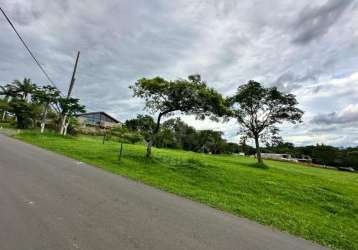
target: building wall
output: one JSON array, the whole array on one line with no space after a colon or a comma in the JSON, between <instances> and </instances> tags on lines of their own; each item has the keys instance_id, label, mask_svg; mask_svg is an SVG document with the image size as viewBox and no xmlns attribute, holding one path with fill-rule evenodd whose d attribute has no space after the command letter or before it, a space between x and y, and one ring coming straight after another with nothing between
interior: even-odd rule
<instances>
[{"instance_id":1,"label":"building wall","mask_svg":"<svg viewBox=\"0 0 358 250\"><path fill-rule=\"evenodd\" d=\"M116 124L119 124L109 117L101 113L94 113L90 114L84 114L79 116L80 121L86 125L98 126L105 127L112 127L118 125Z\"/></svg>"},{"instance_id":2,"label":"building wall","mask_svg":"<svg viewBox=\"0 0 358 250\"><path fill-rule=\"evenodd\" d=\"M262 158L273 159L285 159L290 160L292 158L291 155L287 154L281 154L267 153L263 153L261 154Z\"/></svg>"}]
</instances>

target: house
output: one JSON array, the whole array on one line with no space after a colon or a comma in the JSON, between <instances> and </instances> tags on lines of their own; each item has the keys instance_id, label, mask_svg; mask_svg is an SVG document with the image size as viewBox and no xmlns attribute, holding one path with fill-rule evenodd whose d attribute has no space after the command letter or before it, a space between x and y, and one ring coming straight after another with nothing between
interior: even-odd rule
<instances>
[{"instance_id":1,"label":"house","mask_svg":"<svg viewBox=\"0 0 358 250\"><path fill-rule=\"evenodd\" d=\"M283 160L291 161L295 161L297 159L291 158L293 157L289 154L284 154L268 153L261 153L261 157L265 159Z\"/></svg>"},{"instance_id":2,"label":"house","mask_svg":"<svg viewBox=\"0 0 358 250\"><path fill-rule=\"evenodd\" d=\"M108 128L116 126L121 123L116 119L104 112L89 112L91 113L86 113L78 114L77 116L81 123L85 125L93 126L97 126L103 128Z\"/></svg>"},{"instance_id":3,"label":"house","mask_svg":"<svg viewBox=\"0 0 358 250\"><path fill-rule=\"evenodd\" d=\"M295 158L293 157L289 154L285 154L267 153L263 153L261 154L262 158L267 159L280 160L296 162L307 163L312 163L312 159L311 157L306 155L302 155L301 158Z\"/></svg>"},{"instance_id":4,"label":"house","mask_svg":"<svg viewBox=\"0 0 358 250\"><path fill-rule=\"evenodd\" d=\"M306 155L302 155L301 158L296 159L299 161L297 162L308 163L312 163L312 158L310 156Z\"/></svg>"}]
</instances>

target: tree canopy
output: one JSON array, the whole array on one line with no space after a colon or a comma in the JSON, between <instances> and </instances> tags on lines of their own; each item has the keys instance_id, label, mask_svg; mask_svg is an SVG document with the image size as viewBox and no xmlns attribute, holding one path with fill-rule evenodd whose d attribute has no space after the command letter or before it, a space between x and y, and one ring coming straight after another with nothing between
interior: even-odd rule
<instances>
[{"instance_id":1,"label":"tree canopy","mask_svg":"<svg viewBox=\"0 0 358 250\"><path fill-rule=\"evenodd\" d=\"M259 140L266 139L268 135L276 136L278 129L276 125L286 121L293 123L300 122L304 112L297 107L298 102L293 94L286 94L279 91L276 87L266 88L264 87L258 82L252 80L245 84L240 86L235 94L227 99L232 112L231 115L236 118L241 127L242 134L254 139L256 147L258 161L262 163L259 142Z\"/></svg>"},{"instance_id":2,"label":"tree canopy","mask_svg":"<svg viewBox=\"0 0 358 250\"><path fill-rule=\"evenodd\" d=\"M156 113L158 114L155 127L152 133L151 138L148 143L147 152L147 157L151 157L151 148L155 136L158 132L160 128L160 124L162 117L171 115L175 112L188 115L194 115L198 119L205 119L205 117L209 117L212 119L217 119L217 117L223 116L228 112L225 103L225 99L214 88L209 88L199 75L193 75L188 77L188 79L180 79L172 81L157 77L150 79L142 78L133 85L129 87L133 90L134 97L138 97L144 99L145 103L145 108L152 113Z\"/></svg>"},{"instance_id":3,"label":"tree canopy","mask_svg":"<svg viewBox=\"0 0 358 250\"><path fill-rule=\"evenodd\" d=\"M67 114L69 118L73 117L75 114L84 111L84 106L79 104L79 99L69 98L62 98L58 89L50 85L44 86L39 86L33 83L29 78L25 78L23 81L15 80L11 83L1 86L0 87L0 95L4 97L1 103L0 108L2 112L1 120L5 120L6 116L15 121L18 128L23 128L36 127L41 118L41 132L45 131L44 130L48 112L52 115L59 117L64 113ZM55 117L54 122L55 126L58 122ZM66 122L67 126L71 119L67 119Z\"/></svg>"},{"instance_id":4,"label":"tree canopy","mask_svg":"<svg viewBox=\"0 0 358 250\"><path fill-rule=\"evenodd\" d=\"M44 131L47 117L48 110L51 104L55 105L59 100L60 96L60 91L55 87L48 85L40 88L36 88L33 92L32 96L32 100L40 105L44 106L43 107L42 119L41 124L41 133L45 132Z\"/></svg>"}]
</instances>

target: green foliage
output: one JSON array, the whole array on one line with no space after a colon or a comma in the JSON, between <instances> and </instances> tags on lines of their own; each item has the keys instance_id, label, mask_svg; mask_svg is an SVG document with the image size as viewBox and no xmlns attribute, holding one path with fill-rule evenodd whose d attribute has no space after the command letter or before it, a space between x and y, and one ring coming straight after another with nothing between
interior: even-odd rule
<instances>
[{"instance_id":1,"label":"green foliage","mask_svg":"<svg viewBox=\"0 0 358 250\"><path fill-rule=\"evenodd\" d=\"M206 83L201 80L200 76L196 75L197 76L189 76L188 80L182 79L171 81L158 77L150 79L143 78L139 80L133 85L130 87L133 91L135 97L143 98L145 101L146 109L154 113L158 112L159 114L166 115L172 112L178 111L184 114L191 114L195 115L200 119L204 119L206 116L214 118L225 115L227 110L225 105L225 101L217 91L207 86Z\"/></svg>"},{"instance_id":2,"label":"green foliage","mask_svg":"<svg viewBox=\"0 0 358 250\"><path fill-rule=\"evenodd\" d=\"M171 81L158 77L150 79L142 78L133 85L129 87L133 90L133 96L141 98L145 100L145 105L146 109L153 113L158 113L155 129L150 132L150 137L148 141L147 153L147 157L151 157L151 147L153 144L155 136L159 132L161 119L165 116L171 115L175 112L190 115L194 115L199 119L205 119L206 116L216 120L218 116L223 116L227 114L226 104L224 98L217 91L212 88L209 88L199 75L188 76L188 80L182 79Z\"/></svg>"},{"instance_id":3,"label":"green foliage","mask_svg":"<svg viewBox=\"0 0 358 250\"><path fill-rule=\"evenodd\" d=\"M358 148L354 149L357 151L349 151L346 153L347 155L345 162L344 163L344 159L343 161L345 166L347 167L351 167L357 170L358 172Z\"/></svg>"},{"instance_id":4,"label":"green foliage","mask_svg":"<svg viewBox=\"0 0 358 250\"><path fill-rule=\"evenodd\" d=\"M70 117L68 122L69 122L67 130L68 134L73 136L78 134L79 132L80 124L77 118L75 117Z\"/></svg>"},{"instance_id":5,"label":"green foliage","mask_svg":"<svg viewBox=\"0 0 358 250\"><path fill-rule=\"evenodd\" d=\"M356 237L358 229L358 175L344 172L309 167L285 162L265 161L268 169L258 168L254 158L224 155L211 155L165 149L155 149L153 160L148 160L143 155L144 145L123 144L122 161L118 161L119 143L109 141L103 145L101 138L87 137L68 138L51 134L21 133L18 138L87 163L93 164L108 171L126 176L160 188L235 214L257 221L322 244L335 249L358 249L358 238Z\"/></svg>"},{"instance_id":6,"label":"green foliage","mask_svg":"<svg viewBox=\"0 0 358 250\"><path fill-rule=\"evenodd\" d=\"M4 100L8 101L9 97L16 97L17 95L16 96L15 86L14 86L10 84L6 84L5 86L0 86L0 95L3 96L4 96Z\"/></svg>"},{"instance_id":7,"label":"green foliage","mask_svg":"<svg viewBox=\"0 0 358 250\"><path fill-rule=\"evenodd\" d=\"M58 100L60 97L60 91L56 88L52 86L48 85L40 87L38 87L33 91L32 98L33 101L46 106L50 104L56 104Z\"/></svg>"},{"instance_id":8,"label":"green foliage","mask_svg":"<svg viewBox=\"0 0 358 250\"><path fill-rule=\"evenodd\" d=\"M196 138L197 144L200 148L198 148L199 153L200 152L210 152L214 154L216 154L223 153L225 150L226 142L222 137L223 133L219 131L207 130L200 130L202 131L198 131Z\"/></svg>"},{"instance_id":9,"label":"green foliage","mask_svg":"<svg viewBox=\"0 0 358 250\"><path fill-rule=\"evenodd\" d=\"M143 141L143 137L139 131L133 130L129 130L125 125L123 126L117 127L112 129L110 133L111 133L111 136L115 136L120 142L125 143L135 144L139 142Z\"/></svg>"},{"instance_id":10,"label":"green foliage","mask_svg":"<svg viewBox=\"0 0 358 250\"><path fill-rule=\"evenodd\" d=\"M9 105L8 101L4 98L5 99L0 99L0 113L1 111L0 115L1 115L0 119L1 121L4 115L4 112L7 112L9 109Z\"/></svg>"},{"instance_id":11,"label":"green foliage","mask_svg":"<svg viewBox=\"0 0 358 250\"><path fill-rule=\"evenodd\" d=\"M263 149L264 152L277 153L284 153L291 154L293 157L300 158L303 156L311 156L313 163L323 165L338 167L350 167L358 170L358 147L352 148L339 148L322 144L313 145L307 146L295 147L294 144L285 142L277 145L268 147Z\"/></svg>"},{"instance_id":12,"label":"green foliage","mask_svg":"<svg viewBox=\"0 0 358 250\"><path fill-rule=\"evenodd\" d=\"M139 132L144 138L147 141L149 141L151 137L151 136L154 132L156 125L153 118L151 116L147 115L136 115L138 116L134 119L127 120L125 123L125 126L128 130L133 131Z\"/></svg>"},{"instance_id":13,"label":"green foliage","mask_svg":"<svg viewBox=\"0 0 358 250\"><path fill-rule=\"evenodd\" d=\"M15 115L17 123L17 128L24 129L29 128L33 126L33 119L37 117L38 113L38 109L39 107L31 103L26 102L25 100L15 98L10 101L9 106L9 112L13 113Z\"/></svg>"},{"instance_id":14,"label":"green foliage","mask_svg":"<svg viewBox=\"0 0 358 250\"><path fill-rule=\"evenodd\" d=\"M58 89L49 85L40 87L33 83L29 78L26 78L22 81L16 80L11 83L4 86L0 86L0 95L4 96L4 99L0 103L0 109L2 112L2 117L8 112L10 117L15 115L16 119L17 127L24 129L31 127L35 127L40 124L40 119L42 129L44 129L49 117L51 120L50 128L55 128L60 121L60 115L66 113L71 120L77 112L84 112L84 106L80 105L78 99L70 98L62 98ZM71 130L71 133L75 133L75 122L70 120L69 120L68 129L66 130Z\"/></svg>"},{"instance_id":15,"label":"green foliage","mask_svg":"<svg viewBox=\"0 0 358 250\"><path fill-rule=\"evenodd\" d=\"M58 99L58 101L62 114L67 114L68 117L72 117L77 114L80 113L84 113L85 111L85 106L80 104L80 100L76 98L62 98L62 97Z\"/></svg>"},{"instance_id":16,"label":"green foliage","mask_svg":"<svg viewBox=\"0 0 358 250\"><path fill-rule=\"evenodd\" d=\"M232 97L228 98L228 103L231 108L231 116L237 119L243 131L241 131L244 135L255 139L256 148L258 161L261 162L261 158L259 141L264 139L267 141L270 137L277 138L278 128L274 125L287 121L293 123L299 122L303 114L301 110L296 107L298 103L294 95L290 94L285 94L277 90L277 87L267 88L263 87L260 83L251 80L246 84L240 86L237 91Z\"/></svg>"},{"instance_id":17,"label":"green foliage","mask_svg":"<svg viewBox=\"0 0 358 250\"><path fill-rule=\"evenodd\" d=\"M153 141L153 145L160 148L174 148L188 150L197 152L201 152L217 154L224 153L239 153L241 149L239 145L235 143L227 143L222 137L222 132L209 130L205 130L199 131L183 122L180 118L172 118L163 123L159 131L155 136ZM151 134L147 131L152 131L155 125L153 118L147 115L146 116L138 115L136 119L132 119L125 122L125 126L130 131L139 133L143 136L145 140L149 139Z\"/></svg>"},{"instance_id":18,"label":"green foliage","mask_svg":"<svg viewBox=\"0 0 358 250\"><path fill-rule=\"evenodd\" d=\"M23 100L28 101L28 99L29 95L33 94L37 87L35 83L34 85L29 78L24 78L24 80L22 82L18 80L14 80L12 84L13 87L12 88L13 93L17 95L12 97L19 97Z\"/></svg>"}]
</instances>

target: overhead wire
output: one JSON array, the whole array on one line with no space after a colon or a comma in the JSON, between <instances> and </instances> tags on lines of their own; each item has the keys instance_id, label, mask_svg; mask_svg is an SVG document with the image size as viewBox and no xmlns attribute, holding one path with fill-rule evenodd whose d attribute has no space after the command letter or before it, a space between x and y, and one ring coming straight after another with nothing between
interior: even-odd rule
<instances>
[{"instance_id":1,"label":"overhead wire","mask_svg":"<svg viewBox=\"0 0 358 250\"><path fill-rule=\"evenodd\" d=\"M6 14L4 10L0 7L0 10L16 34L28 52L35 62L47 79L52 85L58 89L59 89L55 84L53 80L51 79L49 75L46 71L42 66L39 61L32 52L29 47L16 29L12 22Z\"/></svg>"}]
</instances>

